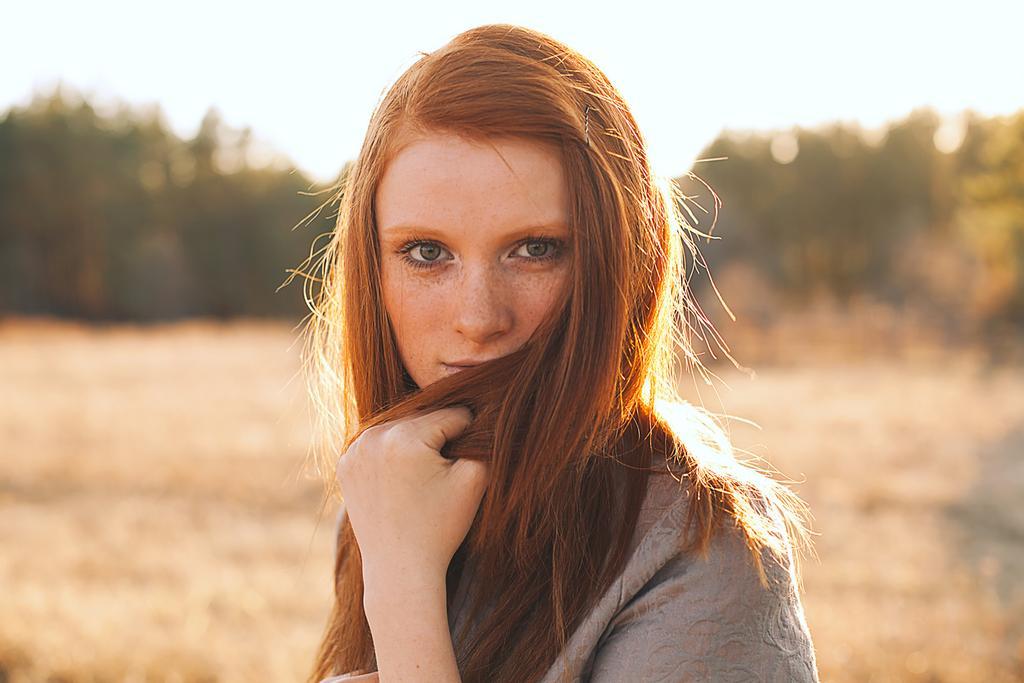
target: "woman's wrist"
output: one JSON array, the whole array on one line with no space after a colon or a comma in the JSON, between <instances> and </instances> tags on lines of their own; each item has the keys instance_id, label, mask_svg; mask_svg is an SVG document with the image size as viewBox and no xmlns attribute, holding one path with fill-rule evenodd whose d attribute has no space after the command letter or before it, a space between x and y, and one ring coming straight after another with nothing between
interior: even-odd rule
<instances>
[{"instance_id":1,"label":"woman's wrist","mask_svg":"<svg viewBox=\"0 0 1024 683\"><path fill-rule=\"evenodd\" d=\"M394 608L408 609L410 605L432 606L439 602L446 606L446 572L433 568L421 566L404 566L392 563L382 565L364 564L363 573L364 592L363 597L364 610L370 620L371 614L390 611Z\"/></svg>"},{"instance_id":2,"label":"woman's wrist","mask_svg":"<svg viewBox=\"0 0 1024 683\"><path fill-rule=\"evenodd\" d=\"M460 678L449 627L446 593L445 573L418 567L404 572L392 565L387 567L364 567L364 609L372 636L379 674L385 681L428 680L440 683L459 683Z\"/></svg>"}]
</instances>

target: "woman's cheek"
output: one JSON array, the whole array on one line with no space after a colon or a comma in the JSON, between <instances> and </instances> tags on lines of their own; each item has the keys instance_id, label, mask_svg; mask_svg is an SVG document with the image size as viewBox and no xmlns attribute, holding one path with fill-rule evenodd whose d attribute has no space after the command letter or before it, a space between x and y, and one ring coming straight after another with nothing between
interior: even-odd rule
<instances>
[{"instance_id":1,"label":"woman's cheek","mask_svg":"<svg viewBox=\"0 0 1024 683\"><path fill-rule=\"evenodd\" d=\"M564 267L559 269L535 274L530 277L525 277L516 283L516 291L514 299L524 310L529 312L529 318L533 320L544 317L548 310L562 300L566 295L568 272Z\"/></svg>"},{"instance_id":2,"label":"woman's cheek","mask_svg":"<svg viewBox=\"0 0 1024 683\"><path fill-rule=\"evenodd\" d=\"M394 298L393 308L395 312L393 319L402 332L418 334L426 324L431 323L435 325L439 323L444 311L443 304L447 292L445 288L404 279L393 294Z\"/></svg>"}]
</instances>

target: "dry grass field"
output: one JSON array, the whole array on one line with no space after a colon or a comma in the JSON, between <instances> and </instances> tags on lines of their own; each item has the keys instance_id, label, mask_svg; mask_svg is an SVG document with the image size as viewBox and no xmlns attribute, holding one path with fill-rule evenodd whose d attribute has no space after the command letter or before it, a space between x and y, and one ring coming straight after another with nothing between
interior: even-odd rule
<instances>
[{"instance_id":1,"label":"dry grass field","mask_svg":"<svg viewBox=\"0 0 1024 683\"><path fill-rule=\"evenodd\" d=\"M319 485L303 465L311 430L293 329L272 323L192 323L152 327L100 327L8 321L0 331L0 681L297 681L306 673L326 616L330 592L333 509L317 524ZM812 507L817 556L805 558L805 605L824 681L1024 681L1024 368L988 365L977 354L953 353L825 353L808 344L777 363L750 353L736 353L756 374L714 367L722 382L683 392L714 411L744 418L728 421L736 446L776 467Z\"/></svg>"}]
</instances>

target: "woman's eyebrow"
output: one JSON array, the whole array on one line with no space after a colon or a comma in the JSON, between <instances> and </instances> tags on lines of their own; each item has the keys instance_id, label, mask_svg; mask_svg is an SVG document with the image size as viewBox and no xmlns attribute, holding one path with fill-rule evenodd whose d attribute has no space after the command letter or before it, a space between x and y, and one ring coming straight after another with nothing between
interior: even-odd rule
<instances>
[{"instance_id":1,"label":"woman's eyebrow","mask_svg":"<svg viewBox=\"0 0 1024 683\"><path fill-rule=\"evenodd\" d=\"M414 234L442 239L449 235L445 230L427 226L404 224L385 227L381 231L382 237L393 239L408 234ZM513 239L526 236L543 231L563 232L567 230L566 222L562 220L555 220L525 225L499 236L500 239Z\"/></svg>"}]
</instances>

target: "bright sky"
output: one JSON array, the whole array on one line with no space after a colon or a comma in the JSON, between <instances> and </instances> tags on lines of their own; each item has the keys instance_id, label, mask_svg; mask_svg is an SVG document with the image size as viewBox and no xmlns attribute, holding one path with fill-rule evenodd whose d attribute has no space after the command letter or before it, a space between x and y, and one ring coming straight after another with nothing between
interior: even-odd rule
<instances>
[{"instance_id":1,"label":"bright sky","mask_svg":"<svg viewBox=\"0 0 1024 683\"><path fill-rule=\"evenodd\" d=\"M215 106L231 127L252 126L256 140L283 152L315 180L328 181L359 150L371 111L386 88L417 58L417 52L435 49L466 28L492 22L516 23L546 32L591 58L623 92L646 136L655 170L675 177L686 172L699 153L723 128L764 130L816 125L837 120L875 127L925 104L950 117L966 107L985 114L1008 114L1024 107L1024 2L860 0L856 2L623 1L618 3L517 0L490 8L482 0L415 2L282 2L183 0L162 4L108 0L12 3L4 9L0 43L0 110L29 102L33 89L50 92L59 80L86 93L97 106L118 98L137 105L159 102L171 127L181 136L193 136L208 106Z\"/></svg>"}]
</instances>

